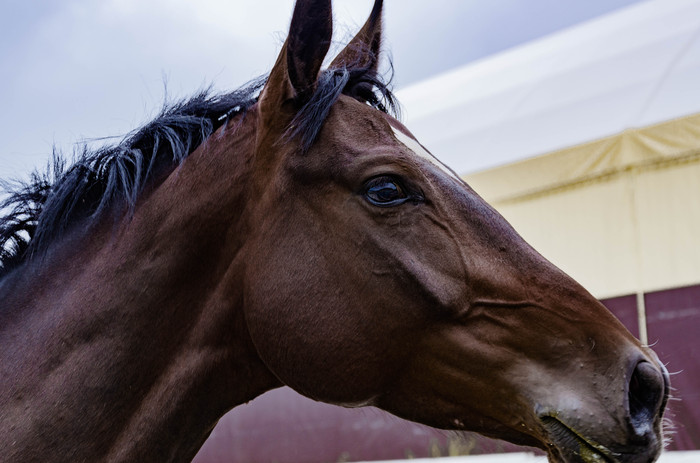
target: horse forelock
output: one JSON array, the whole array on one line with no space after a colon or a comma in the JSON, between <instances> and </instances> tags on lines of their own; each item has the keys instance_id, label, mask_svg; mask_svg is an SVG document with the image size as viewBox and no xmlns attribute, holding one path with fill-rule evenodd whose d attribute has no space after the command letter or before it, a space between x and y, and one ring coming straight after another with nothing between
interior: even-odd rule
<instances>
[{"instance_id":1,"label":"horse forelock","mask_svg":"<svg viewBox=\"0 0 700 463\"><path fill-rule=\"evenodd\" d=\"M74 155L75 160L70 166L59 151L54 149L52 158L44 172L34 171L28 181L2 182L0 186L7 194L0 204L0 273L0 278L33 255L41 255L58 238L79 221L95 222L108 211L132 213L138 199L146 186L164 170L178 165L220 128L237 115L244 115L258 100L260 92L268 79L265 75L232 92L213 95L210 89L203 90L188 99L164 105L159 115L150 122L128 134L117 144L92 148L89 143L82 144ZM399 116L399 107L390 88L391 79L386 79L370 67L353 67L322 70L312 95L300 108L284 136L284 142L297 142L305 152L313 144L332 106L341 94L346 94L384 112Z\"/></svg>"},{"instance_id":2,"label":"horse forelock","mask_svg":"<svg viewBox=\"0 0 700 463\"><path fill-rule=\"evenodd\" d=\"M391 78L386 79L369 66L360 67L347 67L326 69L320 73L315 91L309 100L305 102L292 121L285 137L290 140L297 138L301 144L302 151L307 151L315 141L322 126L332 106L341 94L352 97L378 110L400 118L400 107L391 90Z\"/></svg>"}]
</instances>

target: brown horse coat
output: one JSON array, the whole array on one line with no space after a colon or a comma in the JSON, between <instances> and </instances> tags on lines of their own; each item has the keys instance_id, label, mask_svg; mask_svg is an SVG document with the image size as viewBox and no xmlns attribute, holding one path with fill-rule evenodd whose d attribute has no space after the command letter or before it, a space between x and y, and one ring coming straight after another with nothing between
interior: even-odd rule
<instances>
[{"instance_id":1,"label":"brown horse coat","mask_svg":"<svg viewBox=\"0 0 700 463\"><path fill-rule=\"evenodd\" d=\"M259 97L202 117L217 132L197 138L195 129L182 129L184 117L166 127L179 134L166 139L192 147L174 163L138 162L147 145L156 154L171 148L133 138L131 148L66 171L53 185L28 191L42 197L35 212L14 212L4 222L5 271L0 277L0 460L16 462L189 461L223 413L270 389L286 384L310 398L346 406L375 405L405 418L445 429L466 429L546 450L554 462L651 462L658 456L662 446L661 421L669 386L665 370L651 350L643 346L590 294L528 246L501 216L419 144L402 124L383 111L382 96L390 96L377 76L382 4L378 0L365 26L326 71L320 71L332 35L330 0L298 0L287 40ZM16 204L28 205L33 199L19 195Z\"/></svg>"}]
</instances>

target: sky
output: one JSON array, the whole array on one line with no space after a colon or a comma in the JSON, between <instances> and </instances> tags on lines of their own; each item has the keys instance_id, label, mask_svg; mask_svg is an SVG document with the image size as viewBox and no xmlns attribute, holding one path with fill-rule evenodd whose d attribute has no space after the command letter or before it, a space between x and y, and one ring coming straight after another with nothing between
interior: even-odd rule
<instances>
[{"instance_id":1,"label":"sky","mask_svg":"<svg viewBox=\"0 0 700 463\"><path fill-rule=\"evenodd\" d=\"M70 156L77 142L109 138L113 141L156 116L165 98L181 99L210 84L220 91L233 89L270 70L285 37L293 6L293 0L4 0L0 21L0 135L0 179L25 178L33 168L43 168L54 147ZM384 46L394 65L396 89L420 80L641 1L630 0L385 0ZM343 43L357 30L371 10L372 0L335 0L335 42Z\"/></svg>"}]
</instances>

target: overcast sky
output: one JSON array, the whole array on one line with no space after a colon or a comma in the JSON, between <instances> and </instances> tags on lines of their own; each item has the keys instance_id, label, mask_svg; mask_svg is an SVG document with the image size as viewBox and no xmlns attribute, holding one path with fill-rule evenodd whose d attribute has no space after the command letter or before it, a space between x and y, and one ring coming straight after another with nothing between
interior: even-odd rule
<instances>
[{"instance_id":1,"label":"overcast sky","mask_svg":"<svg viewBox=\"0 0 700 463\"><path fill-rule=\"evenodd\" d=\"M54 144L65 153L70 153L74 144L82 140L121 135L141 125L157 112L164 100L166 81L169 98L182 98L211 83L219 90L232 89L269 70L284 39L294 1L290 0L4 0L0 21L0 128L0 178L23 177L33 168L43 166ZM397 88L640 1L624 0L385 0L385 48L392 55L395 68L395 84ZM361 25L371 9L372 0L335 0L336 40L343 41Z\"/></svg>"}]
</instances>

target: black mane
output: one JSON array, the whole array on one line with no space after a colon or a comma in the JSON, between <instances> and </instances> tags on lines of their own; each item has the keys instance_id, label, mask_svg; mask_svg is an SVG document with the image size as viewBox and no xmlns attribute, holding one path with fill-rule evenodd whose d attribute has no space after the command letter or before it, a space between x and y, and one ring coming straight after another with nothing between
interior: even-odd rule
<instances>
[{"instance_id":1,"label":"black mane","mask_svg":"<svg viewBox=\"0 0 700 463\"><path fill-rule=\"evenodd\" d=\"M0 218L0 277L33 255L42 253L73 224L86 219L93 222L101 217L106 211L131 212L145 186L164 169L177 166L212 134L234 116L245 113L256 101L267 78L260 78L233 92L213 95L210 90L204 90L190 98L173 104L166 104L155 119L125 137L115 145L93 149L86 144L82 146L75 162L68 167L64 158L54 149L53 157L46 171L32 173L28 182L18 182L10 188L7 183L0 183L8 196L0 202L0 212L7 211ZM299 139L304 151L312 145L331 107L342 92L383 111L396 113L398 109L389 86L375 71L366 68L352 69L324 70L319 77L318 85L310 99L301 109L289 128L286 137Z\"/></svg>"}]
</instances>

